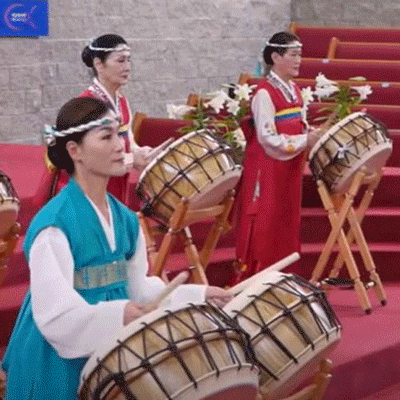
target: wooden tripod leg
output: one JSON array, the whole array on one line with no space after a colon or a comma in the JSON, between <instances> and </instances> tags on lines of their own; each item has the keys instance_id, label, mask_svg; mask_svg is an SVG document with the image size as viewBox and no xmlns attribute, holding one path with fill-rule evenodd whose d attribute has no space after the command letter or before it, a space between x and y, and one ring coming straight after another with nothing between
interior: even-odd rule
<instances>
[{"instance_id":1,"label":"wooden tripod leg","mask_svg":"<svg viewBox=\"0 0 400 400\"><path fill-rule=\"evenodd\" d=\"M366 268L370 274L370 278L375 284L375 289L376 295L381 304L385 305L387 300L383 286L380 278L376 270L375 264L361 228L356 214L352 207L349 212L348 219L352 231L355 237L357 243Z\"/></svg>"},{"instance_id":2,"label":"wooden tripod leg","mask_svg":"<svg viewBox=\"0 0 400 400\"><path fill-rule=\"evenodd\" d=\"M195 283L204 284L208 285L208 281L202 264L200 260L199 254L196 247L193 242L191 233L189 228L187 226L179 233L183 236L185 245L185 252L189 260L190 264L194 267L191 276L191 281Z\"/></svg>"},{"instance_id":3,"label":"wooden tripod leg","mask_svg":"<svg viewBox=\"0 0 400 400\"><path fill-rule=\"evenodd\" d=\"M181 201L175 210L170 218L169 225L170 226L167 232L164 236L161 243L159 250L155 259L154 267L154 271L155 275L162 277L166 281L165 275L163 275L163 268L166 262L168 256L176 239L177 235L182 228L184 221L186 215L188 211L188 201L185 199L181 199Z\"/></svg>"},{"instance_id":4,"label":"wooden tripod leg","mask_svg":"<svg viewBox=\"0 0 400 400\"><path fill-rule=\"evenodd\" d=\"M206 269L213 251L215 250L216 246L221 234L225 228L227 224L227 220L233 204L234 198L234 190L230 190L227 194L225 198L222 203L224 207L222 212L216 219L206 239L203 247L200 253L200 262L204 269Z\"/></svg>"},{"instance_id":5,"label":"wooden tripod leg","mask_svg":"<svg viewBox=\"0 0 400 400\"><path fill-rule=\"evenodd\" d=\"M147 219L143 214L142 212L138 212L137 214L139 219L140 224L144 234L146 241L146 247L148 256L150 260L150 262L152 266L155 264L157 255L156 244L152 230L149 223Z\"/></svg>"},{"instance_id":6,"label":"wooden tripod leg","mask_svg":"<svg viewBox=\"0 0 400 400\"><path fill-rule=\"evenodd\" d=\"M359 171L355 176L349 189L345 196L341 209L337 216L335 208L325 184L322 180L317 180L318 190L323 204L328 213L328 216L335 215L335 224L331 223L332 229L324 246L312 275L310 282L316 284L319 280L327 263L333 247L347 217L348 212L353 203L355 195L358 191L365 174L363 171Z\"/></svg>"},{"instance_id":7,"label":"wooden tripod leg","mask_svg":"<svg viewBox=\"0 0 400 400\"><path fill-rule=\"evenodd\" d=\"M331 374L332 368L332 362L326 359L322 359L320 363L320 368L314 379L314 382L306 387L300 391L292 395L280 400L322 400L332 376Z\"/></svg>"},{"instance_id":8,"label":"wooden tripod leg","mask_svg":"<svg viewBox=\"0 0 400 400\"><path fill-rule=\"evenodd\" d=\"M358 223L359 221L360 226L364 218L366 212L369 207L373 197L376 189L381 179L383 172L382 168L376 172L374 177L368 185L366 190L362 198L358 208L356 212ZM343 265L344 261L342 254L339 253L336 259L330 276L333 277L337 277ZM355 238L352 231L350 230L347 235L347 239L350 245L352 244Z\"/></svg>"},{"instance_id":9,"label":"wooden tripod leg","mask_svg":"<svg viewBox=\"0 0 400 400\"><path fill-rule=\"evenodd\" d=\"M371 305L369 301L365 287L361 281L359 272L344 231L342 227L344 222L342 213L345 209L345 220L351 208L351 206L354 196L353 191L350 195L346 195L339 214L336 213L334 204L323 182L319 181L319 185L318 189L325 208L328 212L328 216L331 225L334 232L338 231L337 235L337 239L341 253L342 253L350 276L354 283L355 290L361 306L366 313L371 312ZM317 264L313 272L311 282L316 283L319 279L326 264ZM327 250L331 251L333 245ZM322 252L319 261L324 254ZM357 189L354 186L353 189Z\"/></svg>"},{"instance_id":10,"label":"wooden tripod leg","mask_svg":"<svg viewBox=\"0 0 400 400\"><path fill-rule=\"evenodd\" d=\"M370 313L371 309L371 305L368 297L366 289L360 278L359 270L358 269L350 247L345 234L343 230L340 230L338 240L339 246L342 253L351 279L353 280L354 284L355 291L361 306L366 313ZM335 224L336 215L330 215L331 223Z\"/></svg>"},{"instance_id":11,"label":"wooden tripod leg","mask_svg":"<svg viewBox=\"0 0 400 400\"><path fill-rule=\"evenodd\" d=\"M7 268L7 263L9 258L12 254L16 246L17 242L19 238L19 233L21 228L19 223L17 221L3 239L0 239L0 285L2 284L6 276Z\"/></svg>"},{"instance_id":12,"label":"wooden tripod leg","mask_svg":"<svg viewBox=\"0 0 400 400\"><path fill-rule=\"evenodd\" d=\"M320 369L316 376L314 381L316 388L310 400L322 400L332 376L331 374L332 368L332 362L326 359L322 359L320 363Z\"/></svg>"}]
</instances>

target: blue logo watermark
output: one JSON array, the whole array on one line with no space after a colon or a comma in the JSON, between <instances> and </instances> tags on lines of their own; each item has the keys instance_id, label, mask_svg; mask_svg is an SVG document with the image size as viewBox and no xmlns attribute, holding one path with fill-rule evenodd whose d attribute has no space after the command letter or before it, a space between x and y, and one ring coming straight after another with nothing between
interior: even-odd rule
<instances>
[{"instance_id":1,"label":"blue logo watermark","mask_svg":"<svg viewBox=\"0 0 400 400\"><path fill-rule=\"evenodd\" d=\"M8 0L0 0L0 13L1 17L0 22L0 36L48 36L48 0L39 0L35 1L27 0L14 1Z\"/></svg>"}]
</instances>

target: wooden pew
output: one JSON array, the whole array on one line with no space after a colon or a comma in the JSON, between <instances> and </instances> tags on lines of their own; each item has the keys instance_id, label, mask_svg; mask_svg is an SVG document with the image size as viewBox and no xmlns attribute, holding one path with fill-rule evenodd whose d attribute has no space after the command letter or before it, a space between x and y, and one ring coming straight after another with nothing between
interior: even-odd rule
<instances>
[{"instance_id":1,"label":"wooden pew","mask_svg":"<svg viewBox=\"0 0 400 400\"><path fill-rule=\"evenodd\" d=\"M392 105L370 104L362 104L353 107L353 112L364 110L376 118L380 121L385 125L387 129L400 129L400 105ZM323 102L314 102L309 105L307 113L307 117L310 123L314 124L315 118L325 114L317 111L319 109L328 106L333 103Z\"/></svg>"},{"instance_id":2,"label":"wooden pew","mask_svg":"<svg viewBox=\"0 0 400 400\"><path fill-rule=\"evenodd\" d=\"M336 37L332 37L329 44L327 58L330 59L355 59L378 60L391 60L393 61L400 60L400 43L367 42L367 43L351 41L342 41Z\"/></svg>"},{"instance_id":3,"label":"wooden pew","mask_svg":"<svg viewBox=\"0 0 400 400\"><path fill-rule=\"evenodd\" d=\"M338 85L355 86L371 85L372 92L363 103L370 104L396 105L399 104L400 94L400 82L388 82L366 81L338 80L336 81ZM294 80L301 89L308 87L315 88L315 78L295 78ZM242 73L239 78L239 83L243 84L246 83L250 85L258 84L258 82L263 78L253 77L246 73Z\"/></svg>"},{"instance_id":4,"label":"wooden pew","mask_svg":"<svg viewBox=\"0 0 400 400\"><path fill-rule=\"evenodd\" d=\"M335 59L331 60L327 59L311 58L303 58L300 69L300 78L315 78L321 71L328 79L335 80L347 80L353 77L360 76L364 77L367 81L388 82L400 82L400 61L386 61L383 63L379 60L351 60Z\"/></svg>"},{"instance_id":5,"label":"wooden pew","mask_svg":"<svg viewBox=\"0 0 400 400\"><path fill-rule=\"evenodd\" d=\"M303 57L310 57L324 58L327 54L329 43L332 37L336 37L340 40L344 41L367 42L383 42L392 43L400 42L400 29L396 28L370 27L331 26L327 26L305 25L297 22L293 22L290 27L290 31L298 36L301 40L303 44Z\"/></svg>"},{"instance_id":6,"label":"wooden pew","mask_svg":"<svg viewBox=\"0 0 400 400\"><path fill-rule=\"evenodd\" d=\"M149 117L143 113L136 113L134 117L132 126L134 138L136 142L139 146L149 146L154 147L159 145L169 138L178 138L182 136L182 134L179 129L190 125L191 121L165 118L159 118Z\"/></svg>"}]
</instances>

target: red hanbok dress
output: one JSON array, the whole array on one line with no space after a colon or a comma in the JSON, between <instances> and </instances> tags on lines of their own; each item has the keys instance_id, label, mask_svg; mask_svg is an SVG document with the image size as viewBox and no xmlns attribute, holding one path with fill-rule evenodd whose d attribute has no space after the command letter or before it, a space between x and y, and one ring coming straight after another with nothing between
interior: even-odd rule
<instances>
[{"instance_id":1,"label":"red hanbok dress","mask_svg":"<svg viewBox=\"0 0 400 400\"><path fill-rule=\"evenodd\" d=\"M125 150L127 153L131 151L130 138L131 132L130 130L132 118L128 101L126 97L121 94L117 94L117 100L115 103L105 89L96 78L94 79L93 84L87 89L81 93L78 97L85 97L98 98L111 106L111 107L121 119L120 133L122 134L125 142ZM129 173L124 174L126 175L111 177L106 190L113 195L124 204L127 204L127 197ZM65 170L58 170L56 173L55 186L53 190L53 195L57 194L67 183L69 179L69 177Z\"/></svg>"},{"instance_id":2,"label":"red hanbok dress","mask_svg":"<svg viewBox=\"0 0 400 400\"><path fill-rule=\"evenodd\" d=\"M244 267L244 271L239 274L237 281L243 280L287 256L300 250L300 216L302 192L302 180L305 163L305 151L307 147L306 125L301 94L297 86L291 82L289 87L275 73L271 73L258 85L252 100L253 117L242 126L247 142L243 163L243 173L237 189L237 195L234 207L233 220L237 230L237 259ZM298 263L285 268L285 272L294 272L301 275ZM262 107L273 107L268 111L271 116L271 121L264 120Z\"/></svg>"}]
</instances>

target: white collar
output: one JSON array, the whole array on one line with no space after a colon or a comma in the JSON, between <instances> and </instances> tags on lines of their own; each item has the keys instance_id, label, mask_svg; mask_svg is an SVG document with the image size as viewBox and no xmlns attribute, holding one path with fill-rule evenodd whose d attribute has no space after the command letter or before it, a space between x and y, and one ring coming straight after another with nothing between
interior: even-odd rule
<instances>
[{"instance_id":1,"label":"white collar","mask_svg":"<svg viewBox=\"0 0 400 400\"><path fill-rule=\"evenodd\" d=\"M113 218L111 207L107 195L106 198L107 205L109 217L110 222L109 223L103 214L93 201L85 194L86 198L88 199L90 203L93 207L100 221L102 227L104 231L111 250L114 251L116 250L115 236Z\"/></svg>"},{"instance_id":2,"label":"white collar","mask_svg":"<svg viewBox=\"0 0 400 400\"><path fill-rule=\"evenodd\" d=\"M278 86L281 90L285 96L286 99L291 102L294 102L298 100L294 85L292 81L287 82L285 81L277 74L272 70L270 70L269 74L272 78L274 80L278 83Z\"/></svg>"},{"instance_id":3,"label":"white collar","mask_svg":"<svg viewBox=\"0 0 400 400\"><path fill-rule=\"evenodd\" d=\"M120 114L119 101L120 96L119 91L116 91L116 103L109 93L105 86L101 84L99 80L96 78L93 79L93 84L99 88L103 93L103 94L107 99L114 109L114 110L118 115Z\"/></svg>"}]
</instances>

